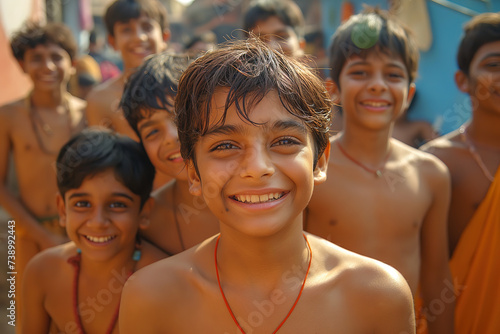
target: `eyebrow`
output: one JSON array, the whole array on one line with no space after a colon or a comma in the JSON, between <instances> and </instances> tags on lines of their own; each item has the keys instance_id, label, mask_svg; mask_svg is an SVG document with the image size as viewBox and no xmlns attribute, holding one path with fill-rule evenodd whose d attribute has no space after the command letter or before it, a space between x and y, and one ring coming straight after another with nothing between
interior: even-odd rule
<instances>
[{"instance_id":1,"label":"eyebrow","mask_svg":"<svg viewBox=\"0 0 500 334\"><path fill-rule=\"evenodd\" d=\"M482 61L486 60L487 58L494 57L500 57L500 53L496 52L491 52L493 53L489 53L484 56L481 60Z\"/></svg>"},{"instance_id":2,"label":"eyebrow","mask_svg":"<svg viewBox=\"0 0 500 334\"><path fill-rule=\"evenodd\" d=\"M279 131L288 130L296 130L303 134L307 134L307 129L305 125L301 122L293 120L279 120L269 125L268 123L260 124L255 125L264 127L266 131L273 130L281 130ZM236 125L225 124L209 129L204 136L225 135L240 133L244 132L244 127L241 125Z\"/></svg>"},{"instance_id":3,"label":"eyebrow","mask_svg":"<svg viewBox=\"0 0 500 334\"><path fill-rule=\"evenodd\" d=\"M114 192L113 194L112 192L112 196L123 197L128 199L133 202L134 200L132 197L127 194L118 192ZM71 195L70 195L68 199L70 199L82 197L89 196L89 194L87 193L75 193Z\"/></svg>"},{"instance_id":4,"label":"eyebrow","mask_svg":"<svg viewBox=\"0 0 500 334\"><path fill-rule=\"evenodd\" d=\"M138 128L139 132L140 131L144 128L155 124L158 122L154 120L149 120L141 124Z\"/></svg>"}]
</instances>

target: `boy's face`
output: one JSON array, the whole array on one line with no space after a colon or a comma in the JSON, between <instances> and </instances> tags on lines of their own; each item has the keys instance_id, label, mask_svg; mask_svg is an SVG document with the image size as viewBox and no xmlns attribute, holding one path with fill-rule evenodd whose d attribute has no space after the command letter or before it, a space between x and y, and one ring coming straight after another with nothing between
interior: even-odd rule
<instances>
[{"instance_id":1,"label":"boy's face","mask_svg":"<svg viewBox=\"0 0 500 334\"><path fill-rule=\"evenodd\" d=\"M79 188L70 190L65 193L64 200L59 194L57 201L62 224L66 226L67 233L70 238L82 252L97 260L109 260L117 255L134 249L138 227L147 225L147 217L150 207L150 203L146 202L141 212L140 205L140 197L132 192L115 178L114 171L110 169L85 178Z\"/></svg>"},{"instance_id":2,"label":"boy's face","mask_svg":"<svg viewBox=\"0 0 500 334\"><path fill-rule=\"evenodd\" d=\"M137 125L143 145L147 153L149 158L156 169L174 178L186 181L186 176L183 172L185 165L180 153L180 147L177 130L173 120L173 115L164 110L155 110L149 118L145 118L139 121Z\"/></svg>"},{"instance_id":3,"label":"boy's face","mask_svg":"<svg viewBox=\"0 0 500 334\"><path fill-rule=\"evenodd\" d=\"M114 36L108 35L109 42L115 49L121 53L125 68L130 69L139 67L142 63L144 58L152 54L158 53L166 49L166 42L170 37L169 32L163 32L158 22L142 14L139 18L130 20L124 23L120 22L116 22L114 26Z\"/></svg>"},{"instance_id":4,"label":"boy's face","mask_svg":"<svg viewBox=\"0 0 500 334\"><path fill-rule=\"evenodd\" d=\"M24 72L29 75L34 85L35 89L49 91L58 90L62 87L65 88L71 75L75 73L75 69L73 66L72 61L68 53L58 45L50 43L52 44L40 44L33 48L26 51L24 55L23 60L19 62Z\"/></svg>"},{"instance_id":5,"label":"boy's face","mask_svg":"<svg viewBox=\"0 0 500 334\"><path fill-rule=\"evenodd\" d=\"M473 58L470 64L468 76L460 71L456 73L456 81L460 90L470 95L474 110L488 111L498 114L500 113L500 41L485 44L478 49Z\"/></svg>"},{"instance_id":6,"label":"boy's face","mask_svg":"<svg viewBox=\"0 0 500 334\"><path fill-rule=\"evenodd\" d=\"M305 46L305 42L297 36L295 32L291 27L287 26L276 16L272 16L264 20L258 21L251 31L274 49L281 50L286 54L293 57L301 57L303 54L303 50Z\"/></svg>"},{"instance_id":7,"label":"boy's face","mask_svg":"<svg viewBox=\"0 0 500 334\"><path fill-rule=\"evenodd\" d=\"M253 125L240 119L234 106L229 107L224 125L217 124L223 113L223 108L227 95L227 90L220 89L214 94L208 133L200 138L195 147L195 155L199 176L192 162L188 165L188 174L191 194L202 195L210 209L223 224L250 235L269 235L281 230L292 222L302 221L301 213L311 198L314 183L324 181L326 168L325 156L320 157L316 169L313 168L314 146L311 132L301 120L286 111L275 92L268 93L259 104L252 108L249 114L251 120L263 125Z\"/></svg>"},{"instance_id":8,"label":"boy's face","mask_svg":"<svg viewBox=\"0 0 500 334\"><path fill-rule=\"evenodd\" d=\"M347 59L341 71L339 78L339 87L334 83L333 92L338 96L344 111L345 119L355 123L359 126L375 129L385 128L397 119L402 112L408 108L415 91L415 86L409 83L409 78L407 70L402 60L381 52L370 52L365 59L355 55Z\"/></svg>"}]
</instances>

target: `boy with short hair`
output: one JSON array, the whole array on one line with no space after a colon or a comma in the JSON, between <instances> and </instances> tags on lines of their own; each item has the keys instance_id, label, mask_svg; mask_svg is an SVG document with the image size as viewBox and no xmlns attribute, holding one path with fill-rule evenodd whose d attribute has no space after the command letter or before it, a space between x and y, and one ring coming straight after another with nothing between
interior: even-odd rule
<instances>
[{"instance_id":1,"label":"boy with short hair","mask_svg":"<svg viewBox=\"0 0 500 334\"><path fill-rule=\"evenodd\" d=\"M142 63L145 57L165 50L170 36L166 10L157 0L116 0L107 8L104 18L108 34L108 42L116 50L120 52L124 66L124 73L118 77L111 79L96 87L88 94L87 99L88 103L87 114L89 125L101 125L128 136L137 141L138 137L128 124L119 106L119 102L127 79ZM154 185L154 190L171 179L161 173L157 173L157 178Z\"/></svg>"},{"instance_id":2,"label":"boy with short hair","mask_svg":"<svg viewBox=\"0 0 500 334\"><path fill-rule=\"evenodd\" d=\"M450 242L450 266L456 285L458 294L455 315L456 333L500 333L500 321L498 317L500 310L500 301L497 284L500 279L500 268L496 256L500 251L499 231L500 215L499 205L500 183L500 101L499 97L500 73L498 69L500 65L500 13L484 13L473 18L466 24L457 55L459 68L454 77L459 89L470 96L472 113L472 118L458 129L425 145L422 149L437 156L446 164L450 171L452 180L452 192L448 223L448 235Z\"/></svg>"},{"instance_id":3,"label":"boy with short hair","mask_svg":"<svg viewBox=\"0 0 500 334\"><path fill-rule=\"evenodd\" d=\"M180 146L176 127L174 123L174 101L177 90L178 79L191 60L187 56L161 53L152 56L131 76L125 88L120 105L124 111L131 128L135 131L157 171L171 177L172 181L154 192L153 196L155 204L151 214L151 225L142 232L145 237L170 255L176 254L197 244L219 232L218 219L212 214L203 200L189 193L189 189L185 165L180 153Z\"/></svg>"},{"instance_id":4,"label":"boy with short hair","mask_svg":"<svg viewBox=\"0 0 500 334\"><path fill-rule=\"evenodd\" d=\"M62 148L57 159L57 184L59 191L57 202L61 223L66 229L71 241L44 251L31 260L27 268L22 299L26 308L22 333L119 333L116 324L121 293L124 283L133 272L166 256L162 251L138 238L138 229L146 227L149 223L149 212L153 203L149 197L154 176L154 169L140 144L125 136L113 133L109 130L88 129L75 136Z\"/></svg>"},{"instance_id":5,"label":"boy with short hair","mask_svg":"<svg viewBox=\"0 0 500 334\"><path fill-rule=\"evenodd\" d=\"M322 82L303 64L274 50L257 39L233 43L207 53L191 64L180 79L175 105L182 157L186 160L190 193L203 197L210 209L220 221L220 234L180 254L141 270L124 288L120 313L120 328L123 333L253 333L254 329L260 333L367 333L414 333L413 309L410 290L402 276L394 269L377 261L349 252L310 234L304 234L302 228L302 213L310 198L314 184L325 181L329 149L328 130L331 104ZM197 316L193 322L193 309Z\"/></svg>"},{"instance_id":6,"label":"boy with short hair","mask_svg":"<svg viewBox=\"0 0 500 334\"><path fill-rule=\"evenodd\" d=\"M304 223L305 230L324 238L357 253L377 259L394 267L406 278L415 297L422 295L424 303L423 311L428 320L430 333L453 333L454 291L448 264L446 225L450 193L450 179L446 166L433 156L419 151L391 138L394 122L410 103L415 90L414 80L417 72L418 50L408 31L386 13L379 10L368 9L362 13L352 17L338 29L333 37L331 47L331 76L333 80L333 92L342 106L344 127L339 134L331 139L331 158L328 166L330 173L327 181L315 188Z\"/></svg>"},{"instance_id":7,"label":"boy with short hair","mask_svg":"<svg viewBox=\"0 0 500 334\"><path fill-rule=\"evenodd\" d=\"M266 43L277 50L281 50L286 54L290 56L299 58L304 55L305 41L303 38L303 32L304 20L302 12L300 8L294 1L288 0L255 0L250 3L244 15L243 21L243 28L248 37L252 34L256 35Z\"/></svg>"},{"instance_id":8,"label":"boy with short hair","mask_svg":"<svg viewBox=\"0 0 500 334\"><path fill-rule=\"evenodd\" d=\"M69 138L85 126L85 102L69 94L67 90L67 85L70 77L75 71L73 65L76 56L77 46L70 29L61 23L50 23L43 26L35 24L28 24L14 34L11 40L12 51L24 72L29 75L33 83L33 89L26 97L3 106L0 111L0 204L16 222L16 266L18 289L17 298L19 295L24 269L28 260L41 250L67 241L64 229L60 228L55 199L57 193L56 176L53 167L58 151ZM19 199L7 186L9 156L13 156L19 191Z\"/></svg>"}]
</instances>

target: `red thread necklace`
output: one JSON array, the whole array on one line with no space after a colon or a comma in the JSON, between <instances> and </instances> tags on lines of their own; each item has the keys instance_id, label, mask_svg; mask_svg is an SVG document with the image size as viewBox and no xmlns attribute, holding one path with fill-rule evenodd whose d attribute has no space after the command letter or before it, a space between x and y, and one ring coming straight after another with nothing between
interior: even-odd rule
<instances>
[{"instance_id":1,"label":"red thread necklace","mask_svg":"<svg viewBox=\"0 0 500 334\"><path fill-rule=\"evenodd\" d=\"M79 334L85 334L79 312L78 307L78 292L79 278L81 258L81 253L80 249L77 249L77 255L73 256L68 259L68 263L74 266L75 270L74 274L73 287L73 309L74 315L78 328ZM118 318L120 303L118 304L112 318L109 326L105 333L107 334L111 334L116 324ZM138 243L132 257L136 263L141 257L140 244ZM131 270L127 275L127 280L132 274L135 270Z\"/></svg>"},{"instance_id":2,"label":"red thread necklace","mask_svg":"<svg viewBox=\"0 0 500 334\"><path fill-rule=\"evenodd\" d=\"M303 236L306 242L309 252L309 261L308 266L301 288L297 297L294 303L286 316L283 320L278 326L272 333L273 334L277 333L278 331L288 319L293 311L299 300L303 291L307 278L310 268L312 260L312 251L309 243L305 234ZM246 334L238 322L226 298L221 285L220 280L218 269L217 252L219 242L220 238L220 234L217 238L216 242L214 255L215 261L215 268L217 279L218 285L222 296L226 306L233 320L237 326L241 333Z\"/></svg>"},{"instance_id":3,"label":"red thread necklace","mask_svg":"<svg viewBox=\"0 0 500 334\"><path fill-rule=\"evenodd\" d=\"M373 169L368 167L362 163L360 162L350 155L345 150L341 145L339 141L336 142L336 143L339 149L343 155L354 163L362 168L366 171L373 174L377 177L380 178L382 175L382 171L384 170L386 162L387 162L391 152L390 150L388 151L386 156L384 159L383 163L381 164L381 168Z\"/></svg>"}]
</instances>

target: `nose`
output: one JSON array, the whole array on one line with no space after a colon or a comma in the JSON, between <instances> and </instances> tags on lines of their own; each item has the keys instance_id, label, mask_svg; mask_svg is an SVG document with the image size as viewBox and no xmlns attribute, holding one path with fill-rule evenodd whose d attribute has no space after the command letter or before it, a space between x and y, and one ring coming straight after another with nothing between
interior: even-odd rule
<instances>
[{"instance_id":1,"label":"nose","mask_svg":"<svg viewBox=\"0 0 500 334\"><path fill-rule=\"evenodd\" d=\"M241 163L241 167L240 176L243 178L249 178L260 179L264 177L268 177L274 174L275 170L270 154L266 148L261 145L255 145L247 150L245 154Z\"/></svg>"},{"instance_id":2,"label":"nose","mask_svg":"<svg viewBox=\"0 0 500 334\"><path fill-rule=\"evenodd\" d=\"M105 208L100 207L96 207L92 212L91 218L90 216L87 224L92 226L99 227L103 227L109 223L109 221Z\"/></svg>"},{"instance_id":3,"label":"nose","mask_svg":"<svg viewBox=\"0 0 500 334\"><path fill-rule=\"evenodd\" d=\"M178 134L177 129L173 122L169 120L165 122L165 130L163 133L163 137L161 142L161 146L159 152L160 156L164 156L163 151L164 150L170 150L174 144L178 143Z\"/></svg>"},{"instance_id":4,"label":"nose","mask_svg":"<svg viewBox=\"0 0 500 334\"><path fill-rule=\"evenodd\" d=\"M56 70L56 66L53 60L49 57L47 57L43 62L44 68L45 68L51 71L55 71Z\"/></svg>"},{"instance_id":5,"label":"nose","mask_svg":"<svg viewBox=\"0 0 500 334\"><path fill-rule=\"evenodd\" d=\"M382 73L375 73L369 82L369 84L368 88L372 93L379 94L387 90L387 86L386 82Z\"/></svg>"},{"instance_id":6,"label":"nose","mask_svg":"<svg viewBox=\"0 0 500 334\"><path fill-rule=\"evenodd\" d=\"M135 36L138 40L145 41L147 40L147 34L145 30L142 28L140 27L135 30Z\"/></svg>"}]
</instances>

